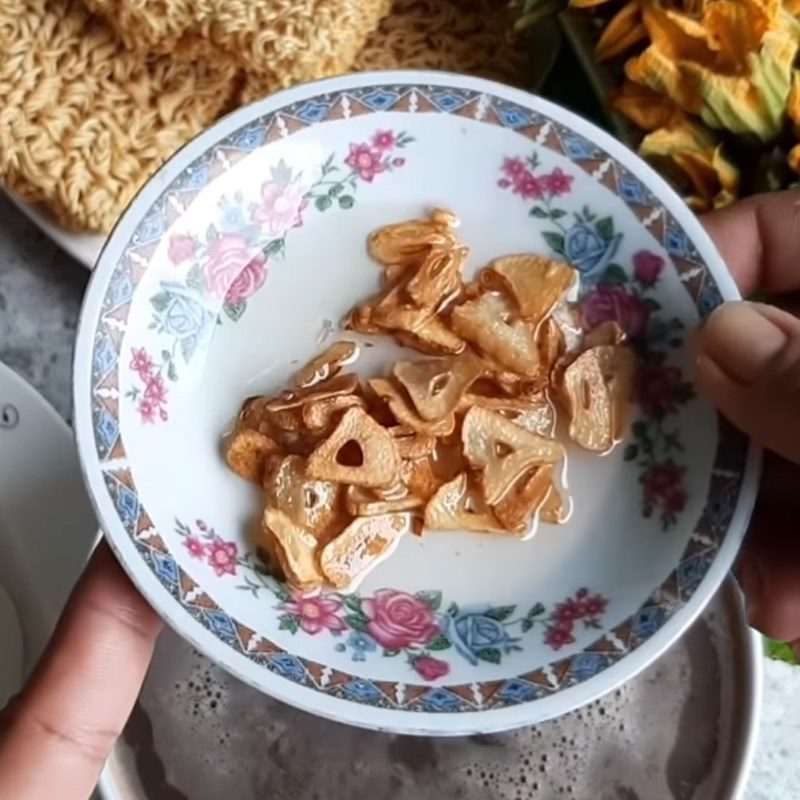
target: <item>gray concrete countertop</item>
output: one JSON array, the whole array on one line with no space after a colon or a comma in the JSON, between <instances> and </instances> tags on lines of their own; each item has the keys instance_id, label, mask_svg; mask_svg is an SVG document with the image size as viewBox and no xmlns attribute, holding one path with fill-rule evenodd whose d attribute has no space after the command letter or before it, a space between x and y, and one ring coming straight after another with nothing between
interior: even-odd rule
<instances>
[{"instance_id":1,"label":"gray concrete countertop","mask_svg":"<svg viewBox=\"0 0 800 800\"><path fill-rule=\"evenodd\" d=\"M17 372L37 389L67 421L71 421L71 364L75 331L81 302L90 274L50 240L12 204L4 194L0 193L0 360Z\"/></svg>"}]
</instances>

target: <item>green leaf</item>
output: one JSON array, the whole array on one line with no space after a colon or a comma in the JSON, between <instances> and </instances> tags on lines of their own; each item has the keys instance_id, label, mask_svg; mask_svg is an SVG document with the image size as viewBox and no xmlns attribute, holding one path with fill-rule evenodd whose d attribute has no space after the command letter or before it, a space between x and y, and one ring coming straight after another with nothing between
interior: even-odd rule
<instances>
[{"instance_id":1,"label":"green leaf","mask_svg":"<svg viewBox=\"0 0 800 800\"><path fill-rule=\"evenodd\" d=\"M427 590L425 591L420 591L415 593L415 596L429 605L431 609L435 611L440 608L442 600L442 591Z\"/></svg>"},{"instance_id":2,"label":"green leaf","mask_svg":"<svg viewBox=\"0 0 800 800\"><path fill-rule=\"evenodd\" d=\"M544 614L546 610L545 606L541 603L536 603L528 612L526 616L527 619L531 619L538 616Z\"/></svg>"},{"instance_id":3,"label":"green leaf","mask_svg":"<svg viewBox=\"0 0 800 800\"><path fill-rule=\"evenodd\" d=\"M540 206L535 206L530 210L529 215L537 218L542 219L548 218L548 213Z\"/></svg>"},{"instance_id":4,"label":"green leaf","mask_svg":"<svg viewBox=\"0 0 800 800\"><path fill-rule=\"evenodd\" d=\"M199 264L194 264L187 273L186 282L188 288L203 292L204 287L203 272Z\"/></svg>"},{"instance_id":5,"label":"green leaf","mask_svg":"<svg viewBox=\"0 0 800 800\"><path fill-rule=\"evenodd\" d=\"M624 269L618 264L611 264L604 272L600 279L600 283L607 284L621 285L627 283L628 279L628 276Z\"/></svg>"},{"instance_id":6,"label":"green leaf","mask_svg":"<svg viewBox=\"0 0 800 800\"><path fill-rule=\"evenodd\" d=\"M625 461L632 461L636 459L638 455L638 446L634 444L628 444L624 450L623 457Z\"/></svg>"},{"instance_id":7,"label":"green leaf","mask_svg":"<svg viewBox=\"0 0 800 800\"><path fill-rule=\"evenodd\" d=\"M564 236L559 233L551 231L544 231L542 236L547 244L555 253L564 255Z\"/></svg>"},{"instance_id":8,"label":"green leaf","mask_svg":"<svg viewBox=\"0 0 800 800\"><path fill-rule=\"evenodd\" d=\"M516 608L515 604L510 606L494 607L485 612L485 616L501 622L511 616Z\"/></svg>"},{"instance_id":9,"label":"green leaf","mask_svg":"<svg viewBox=\"0 0 800 800\"><path fill-rule=\"evenodd\" d=\"M322 174L324 175L331 171L333 162L335 155L334 153L331 153L323 164L321 168Z\"/></svg>"},{"instance_id":10,"label":"green leaf","mask_svg":"<svg viewBox=\"0 0 800 800\"><path fill-rule=\"evenodd\" d=\"M283 159L281 159L276 166L271 169L271 175L274 182L281 186L284 186L290 183L292 179L292 173L290 169Z\"/></svg>"},{"instance_id":11,"label":"green leaf","mask_svg":"<svg viewBox=\"0 0 800 800\"><path fill-rule=\"evenodd\" d=\"M235 304L233 303L225 302L223 306L223 310L227 317L236 323L243 315L246 309L246 301L241 301Z\"/></svg>"},{"instance_id":12,"label":"green leaf","mask_svg":"<svg viewBox=\"0 0 800 800\"><path fill-rule=\"evenodd\" d=\"M353 207L355 203L355 199L350 195L346 195L340 197L338 201L340 208L345 210L349 209Z\"/></svg>"},{"instance_id":13,"label":"green leaf","mask_svg":"<svg viewBox=\"0 0 800 800\"><path fill-rule=\"evenodd\" d=\"M162 361L167 362L171 360L172 356L169 350L165 349L161 351L161 355Z\"/></svg>"},{"instance_id":14,"label":"green leaf","mask_svg":"<svg viewBox=\"0 0 800 800\"><path fill-rule=\"evenodd\" d=\"M614 235L614 226L612 217L605 217L599 220L595 224L595 229L598 235L605 241L609 241Z\"/></svg>"},{"instance_id":15,"label":"green leaf","mask_svg":"<svg viewBox=\"0 0 800 800\"><path fill-rule=\"evenodd\" d=\"M554 220L559 219L567 215L567 212L561 209L553 209L550 213L550 219Z\"/></svg>"},{"instance_id":16,"label":"green leaf","mask_svg":"<svg viewBox=\"0 0 800 800\"><path fill-rule=\"evenodd\" d=\"M447 614L452 617L457 617L459 612L459 606L455 602L451 602L446 611Z\"/></svg>"},{"instance_id":17,"label":"green leaf","mask_svg":"<svg viewBox=\"0 0 800 800\"><path fill-rule=\"evenodd\" d=\"M497 648L485 648L476 652L476 655L479 660L494 664L500 664L502 657L502 652Z\"/></svg>"},{"instance_id":18,"label":"green leaf","mask_svg":"<svg viewBox=\"0 0 800 800\"><path fill-rule=\"evenodd\" d=\"M390 650L384 649L383 654L384 657L394 657L400 654L402 652L399 650Z\"/></svg>"},{"instance_id":19,"label":"green leaf","mask_svg":"<svg viewBox=\"0 0 800 800\"><path fill-rule=\"evenodd\" d=\"M362 599L357 595L351 594L343 597L343 603L347 609L359 615L363 616L362 605Z\"/></svg>"},{"instance_id":20,"label":"green leaf","mask_svg":"<svg viewBox=\"0 0 800 800\"><path fill-rule=\"evenodd\" d=\"M177 381L178 377L177 371L175 365L173 361L170 361L168 365L167 372L168 379L173 382Z\"/></svg>"},{"instance_id":21,"label":"green leaf","mask_svg":"<svg viewBox=\"0 0 800 800\"><path fill-rule=\"evenodd\" d=\"M770 659L783 661L792 665L800 666L800 659L791 644L764 637L764 643L765 653Z\"/></svg>"},{"instance_id":22,"label":"green leaf","mask_svg":"<svg viewBox=\"0 0 800 800\"><path fill-rule=\"evenodd\" d=\"M438 651L445 650L451 647L451 640L445 635L440 633L437 637L427 644L427 649L433 651Z\"/></svg>"},{"instance_id":23,"label":"green leaf","mask_svg":"<svg viewBox=\"0 0 800 800\"><path fill-rule=\"evenodd\" d=\"M336 183L329 189L328 194L332 197L336 197L344 191L344 187L342 183Z\"/></svg>"},{"instance_id":24,"label":"green leaf","mask_svg":"<svg viewBox=\"0 0 800 800\"><path fill-rule=\"evenodd\" d=\"M284 241L282 237L280 238L276 238L271 240L263 246L263 253L267 256L276 255L281 252L284 246Z\"/></svg>"},{"instance_id":25,"label":"green leaf","mask_svg":"<svg viewBox=\"0 0 800 800\"><path fill-rule=\"evenodd\" d=\"M171 300L172 295L168 292L162 291L151 297L150 301L152 305L157 312L162 312L167 308Z\"/></svg>"},{"instance_id":26,"label":"green leaf","mask_svg":"<svg viewBox=\"0 0 800 800\"><path fill-rule=\"evenodd\" d=\"M644 302L648 309L652 311L658 311L663 307L659 303L650 297L644 298Z\"/></svg>"},{"instance_id":27,"label":"green leaf","mask_svg":"<svg viewBox=\"0 0 800 800\"><path fill-rule=\"evenodd\" d=\"M349 614L346 618L347 623L351 629L357 632L364 632L366 629L366 625L368 621L366 617L362 615L353 614Z\"/></svg>"},{"instance_id":28,"label":"green leaf","mask_svg":"<svg viewBox=\"0 0 800 800\"><path fill-rule=\"evenodd\" d=\"M206 236L206 240L208 243L212 242L218 238L218 232L214 225L210 224L207 229Z\"/></svg>"},{"instance_id":29,"label":"green leaf","mask_svg":"<svg viewBox=\"0 0 800 800\"><path fill-rule=\"evenodd\" d=\"M287 630L292 634L296 634L299 628L299 624L297 618L288 614L284 614L279 617L279 630Z\"/></svg>"},{"instance_id":30,"label":"green leaf","mask_svg":"<svg viewBox=\"0 0 800 800\"><path fill-rule=\"evenodd\" d=\"M320 211L323 212L332 206L332 202L331 198L327 196L321 196L316 198L315 203L316 208Z\"/></svg>"},{"instance_id":31,"label":"green leaf","mask_svg":"<svg viewBox=\"0 0 800 800\"><path fill-rule=\"evenodd\" d=\"M533 626L533 621L527 618L524 618L521 623L521 631L524 633L528 632Z\"/></svg>"}]
</instances>

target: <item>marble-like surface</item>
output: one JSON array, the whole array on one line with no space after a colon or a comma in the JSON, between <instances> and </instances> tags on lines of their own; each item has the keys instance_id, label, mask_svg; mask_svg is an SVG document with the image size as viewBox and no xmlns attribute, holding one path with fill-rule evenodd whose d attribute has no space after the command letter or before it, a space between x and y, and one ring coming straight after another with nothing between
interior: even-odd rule
<instances>
[{"instance_id":1,"label":"marble-like surface","mask_svg":"<svg viewBox=\"0 0 800 800\"><path fill-rule=\"evenodd\" d=\"M68 256L17 209L4 194L0 193L0 360L17 372L37 389L65 419L71 420L71 364L74 336L81 302L89 277L88 271Z\"/></svg>"},{"instance_id":2,"label":"marble-like surface","mask_svg":"<svg viewBox=\"0 0 800 800\"><path fill-rule=\"evenodd\" d=\"M66 420L71 420L71 395L70 382L73 341L82 297L89 279L89 273L43 234L0 193L0 359L31 383ZM800 697L800 669L769 662L766 672L763 718L761 722L754 769L743 800L789 800L796 797L800 762L800 732L796 710Z\"/></svg>"}]
</instances>

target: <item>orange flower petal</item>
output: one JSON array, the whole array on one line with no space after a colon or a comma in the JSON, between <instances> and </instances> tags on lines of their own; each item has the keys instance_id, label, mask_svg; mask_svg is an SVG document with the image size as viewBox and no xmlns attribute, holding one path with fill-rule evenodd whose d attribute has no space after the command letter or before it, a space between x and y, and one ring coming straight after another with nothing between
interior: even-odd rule
<instances>
[{"instance_id":1,"label":"orange flower petal","mask_svg":"<svg viewBox=\"0 0 800 800\"><path fill-rule=\"evenodd\" d=\"M602 62L619 55L647 37L647 31L643 24L638 0L630 0L607 24L596 46L595 54L598 61Z\"/></svg>"},{"instance_id":2,"label":"orange flower petal","mask_svg":"<svg viewBox=\"0 0 800 800\"><path fill-rule=\"evenodd\" d=\"M626 80L623 84L621 90L612 97L611 104L612 108L625 116L640 128L647 131L652 131L667 125L677 110L675 103L668 97L659 94L645 86Z\"/></svg>"}]
</instances>

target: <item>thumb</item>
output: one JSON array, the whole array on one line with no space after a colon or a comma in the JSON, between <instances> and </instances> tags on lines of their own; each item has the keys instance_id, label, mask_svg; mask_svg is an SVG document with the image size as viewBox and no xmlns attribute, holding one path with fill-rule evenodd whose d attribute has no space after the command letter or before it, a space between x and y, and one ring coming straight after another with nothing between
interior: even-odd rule
<instances>
[{"instance_id":1,"label":"thumb","mask_svg":"<svg viewBox=\"0 0 800 800\"><path fill-rule=\"evenodd\" d=\"M709 397L727 418L761 445L796 463L800 463L800 320L777 308L756 303L732 302L724 305L710 317L696 338L696 381L701 391Z\"/></svg>"}]
</instances>

